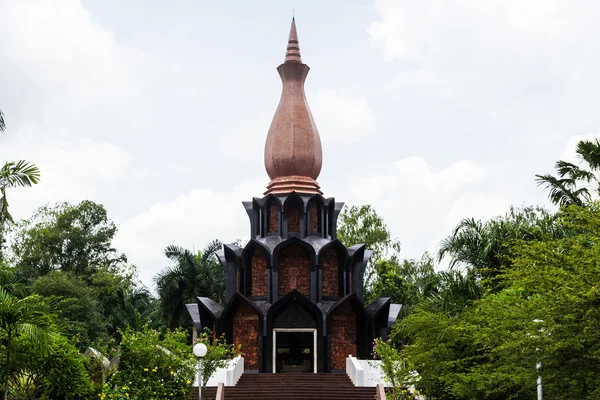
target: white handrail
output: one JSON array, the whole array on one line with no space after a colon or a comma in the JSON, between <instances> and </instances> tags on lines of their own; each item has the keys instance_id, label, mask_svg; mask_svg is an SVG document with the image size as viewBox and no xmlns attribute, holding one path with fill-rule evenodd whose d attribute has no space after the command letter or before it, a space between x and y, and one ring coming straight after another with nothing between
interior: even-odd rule
<instances>
[{"instance_id":1,"label":"white handrail","mask_svg":"<svg viewBox=\"0 0 600 400\"><path fill-rule=\"evenodd\" d=\"M346 372L352 382L356 386L364 386L364 370L359 361L353 356L349 355L346 359Z\"/></svg>"}]
</instances>

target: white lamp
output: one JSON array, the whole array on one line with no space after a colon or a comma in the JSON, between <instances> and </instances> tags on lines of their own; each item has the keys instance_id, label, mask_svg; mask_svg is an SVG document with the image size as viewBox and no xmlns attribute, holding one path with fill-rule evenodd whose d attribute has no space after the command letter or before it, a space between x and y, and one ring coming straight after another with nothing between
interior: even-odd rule
<instances>
[{"instance_id":1,"label":"white lamp","mask_svg":"<svg viewBox=\"0 0 600 400\"><path fill-rule=\"evenodd\" d=\"M194 345L193 350L194 355L195 355L200 358L204 357L205 356L207 352L207 348L205 344L201 343L198 343Z\"/></svg>"}]
</instances>

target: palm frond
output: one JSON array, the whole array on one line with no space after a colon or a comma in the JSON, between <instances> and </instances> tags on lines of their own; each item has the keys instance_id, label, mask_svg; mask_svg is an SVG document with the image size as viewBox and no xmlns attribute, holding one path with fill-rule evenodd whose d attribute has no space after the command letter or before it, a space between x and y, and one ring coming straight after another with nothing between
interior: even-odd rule
<instances>
[{"instance_id":1,"label":"palm frond","mask_svg":"<svg viewBox=\"0 0 600 400\"><path fill-rule=\"evenodd\" d=\"M24 160L20 160L16 162L7 162L0 170L0 184L5 187L28 186L39 183L40 175L40 171L37 166Z\"/></svg>"},{"instance_id":2,"label":"palm frond","mask_svg":"<svg viewBox=\"0 0 600 400\"><path fill-rule=\"evenodd\" d=\"M539 186L543 186L550 191L549 196L550 200L555 204L562 206L573 204L576 205L582 205L583 203L581 198L575 195L574 191L576 188L576 180L569 178L564 178L560 179L548 174L544 175L536 175L536 181ZM577 193L583 193L587 192L587 189L583 188L578 190Z\"/></svg>"},{"instance_id":3,"label":"palm frond","mask_svg":"<svg viewBox=\"0 0 600 400\"><path fill-rule=\"evenodd\" d=\"M583 140L577 143L576 154L592 168L596 170L600 168L600 141L597 139L593 140Z\"/></svg>"},{"instance_id":4,"label":"palm frond","mask_svg":"<svg viewBox=\"0 0 600 400\"><path fill-rule=\"evenodd\" d=\"M560 160L556 162L556 169L560 177L563 178L566 176L574 181L579 180L583 180L588 182L595 181L596 177L593 172L585 170L574 164L566 161Z\"/></svg>"}]
</instances>

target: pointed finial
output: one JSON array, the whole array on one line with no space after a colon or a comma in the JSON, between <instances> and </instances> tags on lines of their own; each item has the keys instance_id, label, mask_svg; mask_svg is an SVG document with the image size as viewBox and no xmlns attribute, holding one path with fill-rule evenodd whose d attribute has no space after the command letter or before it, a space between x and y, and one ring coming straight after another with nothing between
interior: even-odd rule
<instances>
[{"instance_id":1,"label":"pointed finial","mask_svg":"<svg viewBox=\"0 0 600 400\"><path fill-rule=\"evenodd\" d=\"M287 49L284 63L295 62L302 63L300 51L299 46L298 38L295 21L295 18L293 17L289 36Z\"/></svg>"}]
</instances>

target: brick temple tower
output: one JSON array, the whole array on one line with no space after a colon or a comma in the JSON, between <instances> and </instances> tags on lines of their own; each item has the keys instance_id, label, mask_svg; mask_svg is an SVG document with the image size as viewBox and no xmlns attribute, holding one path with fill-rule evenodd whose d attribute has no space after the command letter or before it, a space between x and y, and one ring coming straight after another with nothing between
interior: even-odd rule
<instances>
[{"instance_id":1,"label":"brick temple tower","mask_svg":"<svg viewBox=\"0 0 600 400\"><path fill-rule=\"evenodd\" d=\"M343 203L324 197L317 182L322 164L322 151L319 133L305 97L304 83L310 68L302 62L295 23L292 19L285 61L277 68L283 84L281 99L268 132L264 155L265 167L271 180L262 198L256 198L243 203L250 220L250 240L243 249L233 244L225 245L219 256L226 278L226 304L220 304L208 298L200 297L197 303L187 305L196 329L210 328L218 334L225 333L229 342L242 346L246 369L258 372L336 372L345 370L345 359L349 354L362 358L368 358L374 337L386 337L398 314L399 306L390 304L390 298L381 298L365 307L363 300L363 277L371 252L359 243L347 248L336 239L336 225Z\"/></svg>"}]
</instances>

